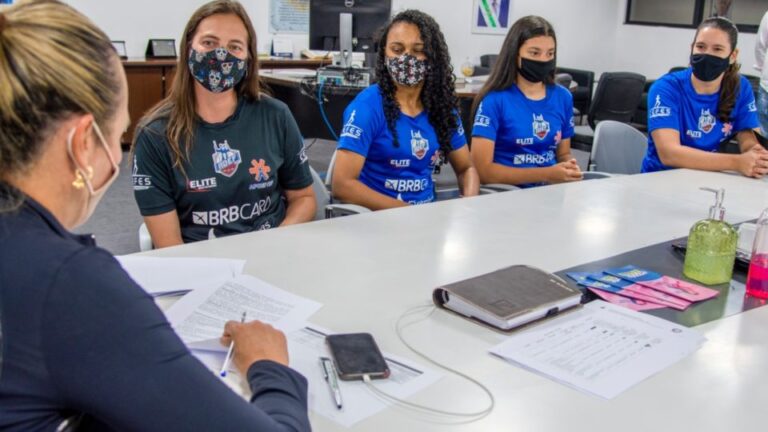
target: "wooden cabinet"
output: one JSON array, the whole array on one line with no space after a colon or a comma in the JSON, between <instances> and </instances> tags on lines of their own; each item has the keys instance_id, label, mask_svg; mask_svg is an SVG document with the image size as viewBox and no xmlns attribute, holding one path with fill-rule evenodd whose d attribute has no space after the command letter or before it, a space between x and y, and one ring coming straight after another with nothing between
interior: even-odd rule
<instances>
[{"instance_id":1,"label":"wooden cabinet","mask_svg":"<svg viewBox=\"0 0 768 432\"><path fill-rule=\"evenodd\" d=\"M125 146L132 143L135 127L144 114L168 94L177 62L173 60L150 60L138 59L136 60L128 60L123 62L128 85L129 109L131 124L128 131L123 134L121 141Z\"/></svg>"},{"instance_id":2,"label":"wooden cabinet","mask_svg":"<svg viewBox=\"0 0 768 432\"><path fill-rule=\"evenodd\" d=\"M171 88L178 60L162 60L128 59L123 62L127 78L129 93L129 108L131 123L129 129L122 137L121 142L125 145L131 145L136 125L146 112L167 96ZM326 60L316 60L304 59L300 60L280 59L259 59L261 69L310 68L314 69L329 62Z\"/></svg>"}]
</instances>

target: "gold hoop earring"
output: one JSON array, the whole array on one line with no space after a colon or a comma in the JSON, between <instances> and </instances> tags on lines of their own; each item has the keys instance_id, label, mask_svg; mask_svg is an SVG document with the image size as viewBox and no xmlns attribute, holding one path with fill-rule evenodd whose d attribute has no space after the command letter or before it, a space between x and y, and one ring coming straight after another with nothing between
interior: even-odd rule
<instances>
[{"instance_id":1,"label":"gold hoop earring","mask_svg":"<svg viewBox=\"0 0 768 432\"><path fill-rule=\"evenodd\" d=\"M82 170L78 169L75 171L76 179L72 183L73 187L79 190L85 188L85 180L82 174ZM92 180L94 175L93 168L90 166L86 168L87 174L86 174L88 182Z\"/></svg>"}]
</instances>

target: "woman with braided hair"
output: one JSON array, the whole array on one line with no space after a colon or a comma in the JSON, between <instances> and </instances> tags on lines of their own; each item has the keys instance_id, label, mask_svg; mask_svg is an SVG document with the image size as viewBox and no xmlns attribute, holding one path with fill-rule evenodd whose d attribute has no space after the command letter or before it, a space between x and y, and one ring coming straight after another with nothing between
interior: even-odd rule
<instances>
[{"instance_id":1,"label":"woman with braided hair","mask_svg":"<svg viewBox=\"0 0 768 432\"><path fill-rule=\"evenodd\" d=\"M345 202L361 205L374 210L431 202L435 200L434 184L431 175L436 165L446 156L456 173L462 196L478 195L479 178L472 164L463 127L458 112L458 99L455 92L453 71L447 45L438 25L431 16L416 10L406 10L396 15L381 31L376 74L379 82L361 92L345 110L343 127L338 146L332 186L333 197Z\"/></svg>"}]
</instances>

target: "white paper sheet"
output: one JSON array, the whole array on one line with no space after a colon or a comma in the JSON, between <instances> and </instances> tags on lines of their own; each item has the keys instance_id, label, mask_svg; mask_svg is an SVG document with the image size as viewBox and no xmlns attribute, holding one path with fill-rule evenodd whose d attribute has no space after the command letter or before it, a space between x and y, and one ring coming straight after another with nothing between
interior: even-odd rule
<instances>
[{"instance_id":1,"label":"white paper sheet","mask_svg":"<svg viewBox=\"0 0 768 432\"><path fill-rule=\"evenodd\" d=\"M123 268L145 291L154 296L178 294L210 286L217 287L225 281L241 275L245 264L245 260L210 258L172 258L133 256L118 256L116 258Z\"/></svg>"},{"instance_id":2,"label":"white paper sheet","mask_svg":"<svg viewBox=\"0 0 768 432\"><path fill-rule=\"evenodd\" d=\"M202 345L221 348L218 340L222 333L226 320L240 320L244 311L247 321L258 320L268 323L286 332L303 327L307 319L321 307L320 303L295 295L270 285L252 276L241 275L220 285L198 289L186 295L166 311L166 317L183 341L188 344L202 341Z\"/></svg>"},{"instance_id":3,"label":"white paper sheet","mask_svg":"<svg viewBox=\"0 0 768 432\"><path fill-rule=\"evenodd\" d=\"M520 366L580 390L610 399L696 351L706 340L702 335L690 329L656 317L600 301L593 301L579 310L562 316L508 338L505 342L491 349L492 353Z\"/></svg>"},{"instance_id":4,"label":"white paper sheet","mask_svg":"<svg viewBox=\"0 0 768 432\"><path fill-rule=\"evenodd\" d=\"M287 334L291 366L305 376L309 383L309 406L312 411L346 427L350 427L356 423L384 410L391 404L375 394L361 381L339 381L343 405L341 410L337 409L328 386L324 378L318 357L330 356L325 343L325 335L333 333L320 327L311 325ZM409 360L383 352L392 373L388 379L371 381L378 389L398 398L404 399L424 389L441 378L443 374L425 368Z\"/></svg>"},{"instance_id":5,"label":"white paper sheet","mask_svg":"<svg viewBox=\"0 0 768 432\"><path fill-rule=\"evenodd\" d=\"M391 403L374 394L362 381L339 381L343 408L337 409L328 385L324 379L319 359L322 356L330 356L325 343L325 335L333 333L313 324L287 334L290 362L290 366L307 378L309 386L309 407L312 411L345 427L349 427L386 409ZM398 398L405 399L434 383L442 377L441 373L420 366L411 361L384 352L384 356L391 370L390 378L372 381L378 389ZM225 352L192 350L193 354L205 364L213 373L218 374L225 357ZM244 398L250 397L247 383L232 369L225 380L226 384Z\"/></svg>"}]
</instances>

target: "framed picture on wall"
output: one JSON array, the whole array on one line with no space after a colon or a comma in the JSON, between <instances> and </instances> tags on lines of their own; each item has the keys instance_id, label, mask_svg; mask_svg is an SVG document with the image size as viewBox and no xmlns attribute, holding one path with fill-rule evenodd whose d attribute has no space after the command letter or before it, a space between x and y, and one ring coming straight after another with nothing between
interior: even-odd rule
<instances>
[{"instance_id":1,"label":"framed picture on wall","mask_svg":"<svg viewBox=\"0 0 768 432\"><path fill-rule=\"evenodd\" d=\"M472 25L472 33L505 35L511 24L510 20L511 12L511 0L474 0L473 4Z\"/></svg>"},{"instance_id":2,"label":"framed picture on wall","mask_svg":"<svg viewBox=\"0 0 768 432\"><path fill-rule=\"evenodd\" d=\"M0 10L13 4L14 2L14 0L0 0Z\"/></svg>"}]
</instances>

